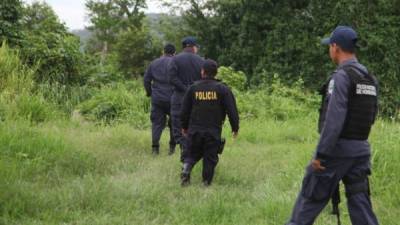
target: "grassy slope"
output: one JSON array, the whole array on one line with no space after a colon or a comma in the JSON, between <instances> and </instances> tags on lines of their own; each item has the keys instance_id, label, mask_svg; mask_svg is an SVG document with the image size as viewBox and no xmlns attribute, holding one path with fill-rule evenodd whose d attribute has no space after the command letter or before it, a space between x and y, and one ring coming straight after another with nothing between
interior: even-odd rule
<instances>
[{"instance_id":1,"label":"grassy slope","mask_svg":"<svg viewBox=\"0 0 400 225\"><path fill-rule=\"evenodd\" d=\"M242 134L237 141L230 140L218 166L214 184L211 188L203 188L200 184L200 165L195 168L191 187L182 189L179 184L180 165L177 154L169 158L164 148L160 157L155 158L149 154L150 137L148 131L139 131L125 125L113 127L97 127L91 124L75 122L63 122L44 124L32 127L22 122L0 124L0 148L2 152L0 162L0 224L72 224L76 225L139 224L282 224L288 218L303 176L303 169L310 158L317 139L315 132L315 116L305 119L299 119L288 122L262 121L242 123ZM388 225L400 224L397 219L400 208L400 188L395 175L399 169L400 155L396 150L400 144L399 136L400 130L399 125L380 122L375 127L373 136L374 154L374 173L372 177L373 199L381 224ZM316 224L323 225L336 224L335 218L329 214L330 206L319 218ZM350 224L344 202L342 208L344 224ZM165 136L163 142L166 147Z\"/></svg>"}]
</instances>

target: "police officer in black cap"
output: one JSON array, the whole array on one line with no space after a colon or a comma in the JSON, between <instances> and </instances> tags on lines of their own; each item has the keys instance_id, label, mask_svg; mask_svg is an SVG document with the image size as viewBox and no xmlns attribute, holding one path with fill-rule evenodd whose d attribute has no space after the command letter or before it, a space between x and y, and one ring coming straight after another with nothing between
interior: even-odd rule
<instances>
[{"instance_id":1,"label":"police officer in black cap","mask_svg":"<svg viewBox=\"0 0 400 225\"><path fill-rule=\"evenodd\" d=\"M161 136L162 132L165 128L167 123L167 115L168 117L168 124L170 128L169 155L173 154L175 150L175 143L174 138L171 127L170 116L170 102L173 90L172 86L170 85L169 80L167 74L167 68L172 59L176 51L175 46L171 44L164 45L164 55L151 63L146 72L144 78L144 85L147 95L147 96L151 96L151 113L150 117L152 124L152 148L153 154L159 154L159 143Z\"/></svg>"},{"instance_id":2,"label":"police officer in black cap","mask_svg":"<svg viewBox=\"0 0 400 225\"><path fill-rule=\"evenodd\" d=\"M218 69L217 63L212 60L206 60L203 65L201 73L202 79L196 82L190 87L185 95L183 102L181 116L182 128L182 132L184 136L188 137L188 155L184 160L183 170L181 176L182 187L190 184L190 174L193 167L200 159L203 159L203 170L202 174L203 180L203 184L207 186L211 184L214 174L214 170L218 161L218 153L222 153L222 149L224 143L221 139L222 126L227 114L228 116L234 137L237 136L239 128L239 117L234 96L230 89L227 86L215 79Z\"/></svg>"},{"instance_id":3,"label":"police officer in black cap","mask_svg":"<svg viewBox=\"0 0 400 225\"><path fill-rule=\"evenodd\" d=\"M183 52L179 54L174 57L169 65L168 74L170 82L173 87L173 94L171 100L171 114L173 134L176 141L180 145L181 151L181 162L185 158L185 154L187 147L186 140L181 133L180 114L182 102L183 97L189 86L193 84L193 82L199 80L201 77L200 73L201 69L204 59L197 55L199 49L199 45L194 37L185 37L182 42Z\"/></svg>"},{"instance_id":4,"label":"police officer in black cap","mask_svg":"<svg viewBox=\"0 0 400 225\"><path fill-rule=\"evenodd\" d=\"M338 66L321 90L323 98L320 114L319 128L320 138L315 154L310 164L307 168L303 182L288 225L311 225L330 200L334 195L334 210L338 217L338 223L340 223L340 217L337 205L340 194L338 194L338 185L342 181L345 187L348 208L352 225L377 225L378 221L373 211L370 196L368 177L371 173L370 164L371 149L368 140L369 134L377 113L378 84L376 78L362 65L358 61L355 54L357 39L357 34L352 28L345 26L339 26L333 32L330 38L324 39L322 43L329 45L329 51L331 59Z\"/></svg>"}]
</instances>

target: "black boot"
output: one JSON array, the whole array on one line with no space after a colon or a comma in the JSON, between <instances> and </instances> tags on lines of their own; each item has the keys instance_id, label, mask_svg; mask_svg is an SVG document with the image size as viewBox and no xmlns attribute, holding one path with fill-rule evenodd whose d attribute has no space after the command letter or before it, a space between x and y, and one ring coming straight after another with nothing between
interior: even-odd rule
<instances>
[{"instance_id":1,"label":"black boot","mask_svg":"<svg viewBox=\"0 0 400 225\"><path fill-rule=\"evenodd\" d=\"M169 151L168 155L173 155L175 153L175 149L176 145L170 145Z\"/></svg>"},{"instance_id":2,"label":"black boot","mask_svg":"<svg viewBox=\"0 0 400 225\"><path fill-rule=\"evenodd\" d=\"M159 147L154 147L153 145L152 150L152 154L155 155L159 155Z\"/></svg>"},{"instance_id":3,"label":"black boot","mask_svg":"<svg viewBox=\"0 0 400 225\"><path fill-rule=\"evenodd\" d=\"M184 187L190 185L190 175L192 167L193 166L188 163L185 163L184 162L182 171L181 176L181 186Z\"/></svg>"},{"instance_id":4,"label":"black boot","mask_svg":"<svg viewBox=\"0 0 400 225\"><path fill-rule=\"evenodd\" d=\"M202 180L204 181L202 182L204 187L209 187L211 185L211 181L206 180Z\"/></svg>"}]
</instances>

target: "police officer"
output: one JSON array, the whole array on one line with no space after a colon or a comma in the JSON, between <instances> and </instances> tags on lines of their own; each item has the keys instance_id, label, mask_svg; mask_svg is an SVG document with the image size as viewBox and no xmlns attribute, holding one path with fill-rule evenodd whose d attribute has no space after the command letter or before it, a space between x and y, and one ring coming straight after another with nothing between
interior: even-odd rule
<instances>
[{"instance_id":1,"label":"police officer","mask_svg":"<svg viewBox=\"0 0 400 225\"><path fill-rule=\"evenodd\" d=\"M185 158L186 140L181 133L180 114L182 102L183 97L189 86L193 84L193 82L199 80L201 76L200 74L202 63L203 65L204 60L199 56L197 54L199 47L197 43L196 38L192 37L185 37L182 42L183 52L179 54L174 57L169 65L168 72L170 82L173 87L173 94L171 100L171 110L172 128L174 137L177 143L180 144L181 152L181 159L182 163L184 156Z\"/></svg>"},{"instance_id":2,"label":"police officer","mask_svg":"<svg viewBox=\"0 0 400 225\"><path fill-rule=\"evenodd\" d=\"M201 70L202 80L195 82L189 89L184 97L181 114L182 130L183 135L188 137L188 155L184 160L183 170L181 176L182 187L190 184L190 174L193 166L203 157L203 170L202 174L203 180L203 184L207 186L211 184L214 174L214 170L218 161L218 153L221 153L221 136L222 126L226 116L228 115L234 137L237 136L239 128L239 117L234 96L228 87L214 78L217 73L218 67L216 62L212 60L206 60Z\"/></svg>"},{"instance_id":3,"label":"police officer","mask_svg":"<svg viewBox=\"0 0 400 225\"><path fill-rule=\"evenodd\" d=\"M164 45L164 55L151 63L146 72L144 78L144 85L147 95L147 96L151 96L151 113L150 117L152 124L152 150L153 154L159 154L159 143L161 136L162 132L165 128L167 123L167 115L168 117L168 124L170 128L169 155L173 154L175 150L175 143L174 138L172 132L170 120L170 101L172 94L173 90L171 85L169 84L169 80L167 76L167 67L171 61L176 51L175 46L171 44Z\"/></svg>"},{"instance_id":4,"label":"police officer","mask_svg":"<svg viewBox=\"0 0 400 225\"><path fill-rule=\"evenodd\" d=\"M357 34L351 27L339 26L333 32L330 38L323 39L322 43L329 45L329 51L331 59L338 66L322 89L323 100L320 112L320 121L319 125L320 139L313 159L308 167L296 202L288 225L311 225L319 214L327 204L341 180L344 183L350 217L353 225L377 225L378 221L373 211L370 196L368 177L370 173L370 158L371 152L368 137L377 113L377 95L378 85L374 76L370 74L366 68L358 62L355 54L357 38Z\"/></svg>"}]
</instances>

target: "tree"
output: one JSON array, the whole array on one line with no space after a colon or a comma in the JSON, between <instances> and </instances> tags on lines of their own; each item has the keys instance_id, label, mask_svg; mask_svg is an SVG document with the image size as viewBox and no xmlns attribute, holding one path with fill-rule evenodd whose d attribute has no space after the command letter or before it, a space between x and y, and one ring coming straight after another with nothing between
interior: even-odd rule
<instances>
[{"instance_id":1,"label":"tree","mask_svg":"<svg viewBox=\"0 0 400 225\"><path fill-rule=\"evenodd\" d=\"M64 85L80 84L84 83L86 79L83 70L84 62L84 57L80 50L80 45L79 38L69 33L65 25L61 23L51 7L45 3L35 2L31 5L27 5L24 9L21 25L24 35L24 40L22 41L21 56L28 65L37 67L37 71L35 75L35 81L39 83L58 83Z\"/></svg>"},{"instance_id":2,"label":"tree","mask_svg":"<svg viewBox=\"0 0 400 225\"><path fill-rule=\"evenodd\" d=\"M19 44L21 38L20 26L20 22L22 15L21 11L22 9L22 4L21 0L2 0L0 3L0 46L3 41L7 41L11 46Z\"/></svg>"},{"instance_id":3,"label":"tree","mask_svg":"<svg viewBox=\"0 0 400 225\"><path fill-rule=\"evenodd\" d=\"M263 81L271 81L274 74L278 74L283 82L290 84L301 78L309 89L316 90L327 78L329 71L333 70L334 66L331 62L327 53L327 48L319 44L322 37L329 36L331 31L338 25L348 25L356 28L359 34L361 47L358 52L359 58L373 73L377 74L381 84L382 99L382 110L390 116L399 112L400 104L400 67L398 67L400 46L396 43L400 42L400 0L394 0L342 0L334 1L312 0L268 0L264 1L252 0L206 0L198 1L192 0L186 1L180 0L187 3L182 11L184 21L191 29L192 33L200 38L205 56L217 59L221 65L232 66L236 69L245 71L252 85L256 85Z\"/></svg>"},{"instance_id":4,"label":"tree","mask_svg":"<svg viewBox=\"0 0 400 225\"><path fill-rule=\"evenodd\" d=\"M102 54L102 62L104 62L106 56L112 47L111 45L115 42L120 32L130 29L138 29L142 27L142 21L144 17L144 13L140 10L146 7L145 0L108 0L104 1L100 0L87 0L86 5L89 12L89 17L91 24L88 28L93 31L95 40L91 42L99 41L101 43L96 46L100 46Z\"/></svg>"},{"instance_id":5,"label":"tree","mask_svg":"<svg viewBox=\"0 0 400 225\"><path fill-rule=\"evenodd\" d=\"M143 28L144 29L134 29L125 31L120 34L115 48L119 69L124 73L126 77L139 77L144 74L145 68L152 59L161 55L161 43L156 39L151 36L147 29Z\"/></svg>"}]
</instances>

